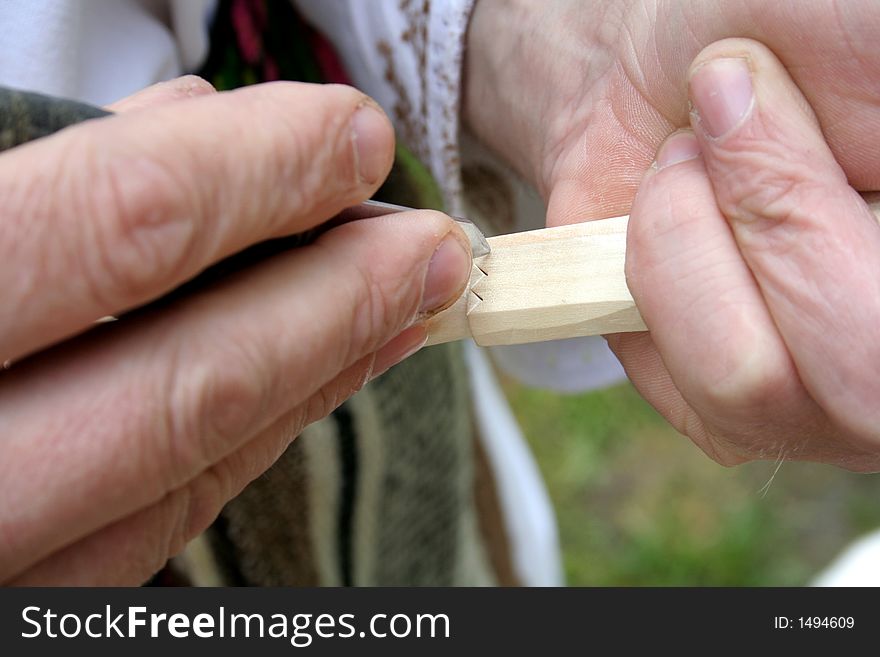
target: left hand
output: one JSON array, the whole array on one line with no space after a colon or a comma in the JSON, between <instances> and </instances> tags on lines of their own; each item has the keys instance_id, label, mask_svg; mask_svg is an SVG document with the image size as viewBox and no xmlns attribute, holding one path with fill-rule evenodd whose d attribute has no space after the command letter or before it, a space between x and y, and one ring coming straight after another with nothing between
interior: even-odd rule
<instances>
[{"instance_id":1,"label":"left hand","mask_svg":"<svg viewBox=\"0 0 880 657\"><path fill-rule=\"evenodd\" d=\"M862 471L880 468L876 328L880 323L877 260L880 244L877 227L854 190L880 189L880 130L880 89L864 81L880 78L880 51L869 47L880 22L877 4L856 1L837 12L831 3L802 3L794 15L782 5L756 0L735 3L612 1L597 9L576 2L516 5L480 0L471 25L465 116L472 129L540 189L548 204L547 224L556 225L628 213L643 176L665 137L689 123L687 86L690 63L704 47L724 37L739 36L760 40L780 56L781 64L754 41L725 42L699 56L702 63L733 46L767 77L755 82L758 99L751 126L728 142L708 140L697 130L704 158L648 174L632 212L628 264L629 284L652 333L614 336L609 339L637 388L670 422L722 464L758 458L815 459ZM782 207L816 221L811 233L806 222L784 223L763 235L771 244L742 237L751 233L735 220L749 210L769 225ZM660 150L685 148L686 137L678 136ZM718 261L706 260L708 245L719 245ZM799 241L781 240L796 225ZM672 198L682 212L667 212ZM734 223L735 243L724 218ZM760 196L776 188L779 198Z\"/></svg>"},{"instance_id":2,"label":"left hand","mask_svg":"<svg viewBox=\"0 0 880 657\"><path fill-rule=\"evenodd\" d=\"M528 0L478 0L468 34L463 117L474 133L537 188L548 204L547 224L558 225L628 214L644 171L650 166L662 141L672 132L689 124L687 80L689 65L703 48L724 38L743 37L763 43L777 55L813 109L832 152L856 190L880 190L880 131L871 128L880 124L880 86L868 82L880 79L880 49L873 47L880 29L880 7L875 0L854 0L844 3L809 1L796 4L751 0L712 3L705 0L609 0L598 4L569 0L539 3Z\"/></svg>"},{"instance_id":3,"label":"left hand","mask_svg":"<svg viewBox=\"0 0 880 657\"><path fill-rule=\"evenodd\" d=\"M719 463L733 464L756 458L814 460L862 471L880 470L880 343L880 226L870 208L849 183L824 140L813 113L779 61L767 48L750 40L730 39L711 45L696 58L689 75L693 130L677 131L660 147L655 165L645 174L632 208L628 234L627 281L650 333L613 335L607 338L641 393L677 428Z\"/></svg>"}]
</instances>

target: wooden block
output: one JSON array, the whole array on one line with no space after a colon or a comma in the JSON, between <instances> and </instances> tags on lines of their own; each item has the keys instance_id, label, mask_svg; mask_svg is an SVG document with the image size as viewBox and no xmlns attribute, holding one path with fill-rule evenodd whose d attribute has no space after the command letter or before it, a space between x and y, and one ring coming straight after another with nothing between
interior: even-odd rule
<instances>
[{"instance_id":1,"label":"wooden block","mask_svg":"<svg viewBox=\"0 0 880 657\"><path fill-rule=\"evenodd\" d=\"M429 322L429 345L470 336L480 345L512 344L627 331L644 331L645 327L626 284L624 272L627 216L488 238L493 252L476 260L470 286L455 304Z\"/></svg>"},{"instance_id":2,"label":"wooden block","mask_svg":"<svg viewBox=\"0 0 880 657\"><path fill-rule=\"evenodd\" d=\"M625 281L626 216L488 238L492 253L475 261L470 284L456 304L428 321L429 345L470 337L482 346L524 343L593 335L647 330ZM870 208L880 221L880 191L862 194Z\"/></svg>"}]
</instances>

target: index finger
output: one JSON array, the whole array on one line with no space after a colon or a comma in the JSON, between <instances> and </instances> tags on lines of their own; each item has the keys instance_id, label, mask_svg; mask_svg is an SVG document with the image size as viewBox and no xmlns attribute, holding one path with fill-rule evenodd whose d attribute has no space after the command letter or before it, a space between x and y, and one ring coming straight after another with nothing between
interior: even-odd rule
<instances>
[{"instance_id":1,"label":"index finger","mask_svg":"<svg viewBox=\"0 0 880 657\"><path fill-rule=\"evenodd\" d=\"M308 229L346 207L370 197L387 174L393 158L393 131L387 118L370 99L350 87L275 82L228 93L200 97L83 124L1 155L0 162L0 287L3 291L4 312L0 318L0 360L14 359L83 330L96 319L146 303L180 284L212 263L255 242Z\"/></svg>"}]
</instances>

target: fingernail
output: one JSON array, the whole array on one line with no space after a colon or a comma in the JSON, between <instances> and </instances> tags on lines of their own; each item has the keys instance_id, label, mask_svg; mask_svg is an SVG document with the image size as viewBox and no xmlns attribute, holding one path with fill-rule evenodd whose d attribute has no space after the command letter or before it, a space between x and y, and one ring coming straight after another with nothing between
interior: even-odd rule
<instances>
[{"instance_id":1,"label":"fingernail","mask_svg":"<svg viewBox=\"0 0 880 657\"><path fill-rule=\"evenodd\" d=\"M471 264L470 252L454 234L450 233L445 237L432 256L425 279L423 296L420 308L420 313L429 313L438 311L449 305L459 296L463 287L470 278Z\"/></svg>"},{"instance_id":2,"label":"fingernail","mask_svg":"<svg viewBox=\"0 0 880 657\"><path fill-rule=\"evenodd\" d=\"M421 349L425 345L428 336L426 326L422 324L417 324L406 329L377 351L373 367L372 379L376 377Z\"/></svg>"},{"instance_id":3,"label":"fingernail","mask_svg":"<svg viewBox=\"0 0 880 657\"><path fill-rule=\"evenodd\" d=\"M682 162L694 159L700 155L700 149L698 141L692 132L688 130L675 133L666 139L659 149L656 159L656 167L660 169Z\"/></svg>"},{"instance_id":4,"label":"fingernail","mask_svg":"<svg viewBox=\"0 0 880 657\"><path fill-rule=\"evenodd\" d=\"M385 175L390 162L390 153L393 142L393 131L387 118L380 110L370 103L366 103L357 109L352 119L352 140L354 144L357 169L360 178L364 183L373 184Z\"/></svg>"},{"instance_id":5,"label":"fingernail","mask_svg":"<svg viewBox=\"0 0 880 657\"><path fill-rule=\"evenodd\" d=\"M753 103L753 90L750 71L747 61L741 58L726 58L712 60L698 68L692 75L690 82L691 96L702 127L711 137L716 138L723 136L739 124L748 113Z\"/></svg>"}]
</instances>

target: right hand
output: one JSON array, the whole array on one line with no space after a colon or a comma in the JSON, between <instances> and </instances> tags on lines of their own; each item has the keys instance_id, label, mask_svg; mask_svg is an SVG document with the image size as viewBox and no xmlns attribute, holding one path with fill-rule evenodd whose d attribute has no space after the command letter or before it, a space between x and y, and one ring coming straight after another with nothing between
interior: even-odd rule
<instances>
[{"instance_id":1,"label":"right hand","mask_svg":"<svg viewBox=\"0 0 880 657\"><path fill-rule=\"evenodd\" d=\"M91 329L99 317L118 314L161 296L214 262L264 239L301 232L370 197L389 172L395 143L390 123L373 102L352 88L276 82L219 95L201 82L182 95L164 86L115 107L121 114L77 126L0 155L0 361L12 362L0 378L0 581L9 583L139 584L213 520L224 503L270 466L305 425L325 415L371 378L423 345L426 335L422 320L457 299L469 276L471 256L467 240L453 221L439 213L400 214L350 223L326 232L316 243L273 258L201 292L146 315Z\"/></svg>"},{"instance_id":2,"label":"right hand","mask_svg":"<svg viewBox=\"0 0 880 657\"><path fill-rule=\"evenodd\" d=\"M692 60L709 44L735 36L762 42L778 56L817 115L830 148L856 189L866 191L880 190L880 133L871 128L880 122L880 50L874 46L880 26L880 5L874 0L793 3L752 0L709 2L705 0L612 0L590 3L581 1L478 0L468 33L463 114L472 131L537 188L547 203L547 224L558 225L628 214L639 183L663 140L676 129L688 126L687 74Z\"/></svg>"}]
</instances>

